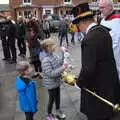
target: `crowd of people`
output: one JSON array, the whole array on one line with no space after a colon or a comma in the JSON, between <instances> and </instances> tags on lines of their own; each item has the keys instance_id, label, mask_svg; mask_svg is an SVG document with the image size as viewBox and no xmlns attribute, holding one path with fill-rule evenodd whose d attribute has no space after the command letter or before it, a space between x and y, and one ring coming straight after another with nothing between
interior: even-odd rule
<instances>
[{"instance_id":1,"label":"crowd of people","mask_svg":"<svg viewBox=\"0 0 120 120\"><path fill-rule=\"evenodd\" d=\"M69 21L63 18L60 23L59 36L58 34L59 40L60 52L59 56L55 53L56 47L55 41L50 38L50 25L47 20L43 21L43 28L35 19L29 20L26 24L23 20L23 17L19 17L16 26L14 21L10 18L8 18L7 27L2 26L2 32L1 36L4 56L4 60L8 61L10 63L16 63L17 56L15 44L16 37L20 53L17 55L24 57L26 56L26 44L25 40L27 40L30 55L30 63L26 61L21 61L17 63L16 68L18 75L16 78L16 90L18 91L19 103L21 110L25 112L26 120L33 120L34 113L38 112L37 111L37 105L36 86L29 76L33 72L32 68L30 64L31 63L33 64L36 73L35 76L38 76L39 73L42 73L43 84L46 89L47 87L49 97L47 111L47 120L53 120L54 118L52 111L54 102L55 104L57 117L64 119L66 116L62 111L60 105L60 96L61 74L68 68L69 64L64 64L64 52L66 48L61 47L64 38L66 38L66 45L69 46L70 42L74 45L75 43L75 33L77 33L77 37L81 44L81 51L82 67L79 75L77 79L73 84L77 89L81 89L81 104L80 111L88 116L88 120L120 120L120 113L113 110L113 108L88 92L87 89L95 93L101 97L115 104L120 104L120 70L119 60L120 48L119 44L120 40L120 34L118 29L120 24L120 14L116 14L113 9L113 5L112 0L99 0L99 8L100 12L99 16L99 20L95 18L93 13L90 9L88 3L82 3L74 7L71 12L75 18L71 21ZM71 35L71 39L69 42L68 33L69 31ZM46 40L43 40L43 32L45 35Z\"/></svg>"},{"instance_id":2,"label":"crowd of people","mask_svg":"<svg viewBox=\"0 0 120 120\"><path fill-rule=\"evenodd\" d=\"M31 41L30 39L29 41L30 35L28 35L30 28L29 30L30 25L31 27L35 27L35 23L36 24L36 28L34 28L38 30L34 31L38 34L36 35L39 36L40 41L44 39L50 38L51 34L50 24L49 20L46 19L48 18L43 18L43 20L39 21L38 19L34 17L30 18L26 18L26 19L21 16L18 17L16 23L11 16L9 16L6 21L0 22L0 38L2 42L3 54L4 58L2 59L4 60L11 64L13 64L17 62L17 56L25 57L26 55L26 43L32 42ZM65 18L65 16L64 15L60 21L59 26L59 31L58 29L59 35L58 35L60 42L60 46L62 46L62 41L63 41L65 37L66 39L67 46L69 46L68 33L72 34L71 35L71 43L74 44L75 44L75 32L77 37L76 37L78 40L79 42L83 37L83 36L79 29L79 28L76 27L76 25L72 25L72 20L69 20ZM15 45L17 41L18 50L19 48L19 52L18 55L16 51L16 47ZM30 55L31 57L31 54Z\"/></svg>"}]
</instances>

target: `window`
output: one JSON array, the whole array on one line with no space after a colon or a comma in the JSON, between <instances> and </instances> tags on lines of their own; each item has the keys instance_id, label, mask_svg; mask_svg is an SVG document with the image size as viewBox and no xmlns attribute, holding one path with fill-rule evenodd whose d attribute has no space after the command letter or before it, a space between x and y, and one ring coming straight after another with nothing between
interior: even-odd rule
<instances>
[{"instance_id":1,"label":"window","mask_svg":"<svg viewBox=\"0 0 120 120\"><path fill-rule=\"evenodd\" d=\"M26 4L30 3L28 4L32 3L32 0L23 0L23 3L25 4L28 3Z\"/></svg>"},{"instance_id":2,"label":"window","mask_svg":"<svg viewBox=\"0 0 120 120\"><path fill-rule=\"evenodd\" d=\"M45 10L45 14L47 15L51 14L51 10Z\"/></svg>"},{"instance_id":3,"label":"window","mask_svg":"<svg viewBox=\"0 0 120 120\"><path fill-rule=\"evenodd\" d=\"M27 18L28 18L32 16L32 12L30 11L24 11L24 17Z\"/></svg>"},{"instance_id":4,"label":"window","mask_svg":"<svg viewBox=\"0 0 120 120\"><path fill-rule=\"evenodd\" d=\"M35 18L37 14L36 10L35 9Z\"/></svg>"},{"instance_id":5,"label":"window","mask_svg":"<svg viewBox=\"0 0 120 120\"><path fill-rule=\"evenodd\" d=\"M64 4L71 4L71 1L73 0L64 0Z\"/></svg>"},{"instance_id":6,"label":"window","mask_svg":"<svg viewBox=\"0 0 120 120\"><path fill-rule=\"evenodd\" d=\"M98 0L92 0L92 2L98 2Z\"/></svg>"},{"instance_id":7,"label":"window","mask_svg":"<svg viewBox=\"0 0 120 120\"><path fill-rule=\"evenodd\" d=\"M66 12L67 16L69 13L68 9Z\"/></svg>"},{"instance_id":8,"label":"window","mask_svg":"<svg viewBox=\"0 0 120 120\"><path fill-rule=\"evenodd\" d=\"M53 15L52 18L54 20L60 20L58 15Z\"/></svg>"},{"instance_id":9,"label":"window","mask_svg":"<svg viewBox=\"0 0 120 120\"><path fill-rule=\"evenodd\" d=\"M19 10L19 16L22 16L22 14Z\"/></svg>"},{"instance_id":10,"label":"window","mask_svg":"<svg viewBox=\"0 0 120 120\"><path fill-rule=\"evenodd\" d=\"M64 2L70 2L72 0L64 0Z\"/></svg>"},{"instance_id":11,"label":"window","mask_svg":"<svg viewBox=\"0 0 120 120\"><path fill-rule=\"evenodd\" d=\"M62 9L60 12L61 16L63 13Z\"/></svg>"}]
</instances>

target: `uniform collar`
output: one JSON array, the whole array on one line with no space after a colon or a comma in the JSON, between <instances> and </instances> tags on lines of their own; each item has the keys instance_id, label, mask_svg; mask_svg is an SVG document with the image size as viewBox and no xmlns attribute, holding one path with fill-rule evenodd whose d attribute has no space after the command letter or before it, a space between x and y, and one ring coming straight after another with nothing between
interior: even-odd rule
<instances>
[{"instance_id":1,"label":"uniform collar","mask_svg":"<svg viewBox=\"0 0 120 120\"><path fill-rule=\"evenodd\" d=\"M87 34L89 30L93 27L97 25L95 22L94 22L90 24L87 28L85 33Z\"/></svg>"}]
</instances>

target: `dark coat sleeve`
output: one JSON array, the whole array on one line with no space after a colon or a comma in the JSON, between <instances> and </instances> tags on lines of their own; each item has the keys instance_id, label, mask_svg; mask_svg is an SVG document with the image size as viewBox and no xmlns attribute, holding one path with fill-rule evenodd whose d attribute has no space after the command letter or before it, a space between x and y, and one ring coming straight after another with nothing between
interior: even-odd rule
<instances>
[{"instance_id":1,"label":"dark coat sleeve","mask_svg":"<svg viewBox=\"0 0 120 120\"><path fill-rule=\"evenodd\" d=\"M79 76L77 83L78 86L81 87L87 87L92 82L90 81L94 75L94 73L96 65L96 53L97 49L96 51L96 46L93 40L93 43L92 41L88 41L87 38L85 39L84 40L81 47L82 47L82 68L80 73Z\"/></svg>"},{"instance_id":2,"label":"dark coat sleeve","mask_svg":"<svg viewBox=\"0 0 120 120\"><path fill-rule=\"evenodd\" d=\"M12 40L12 39L16 37L17 33L17 29L16 24L10 23L8 27L8 31L7 32L8 38Z\"/></svg>"}]
</instances>

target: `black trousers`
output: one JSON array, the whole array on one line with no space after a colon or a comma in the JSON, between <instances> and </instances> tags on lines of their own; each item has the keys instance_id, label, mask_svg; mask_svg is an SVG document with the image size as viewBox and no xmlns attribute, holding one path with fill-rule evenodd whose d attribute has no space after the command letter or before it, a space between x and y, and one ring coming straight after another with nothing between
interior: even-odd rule
<instances>
[{"instance_id":1,"label":"black trousers","mask_svg":"<svg viewBox=\"0 0 120 120\"><path fill-rule=\"evenodd\" d=\"M70 35L71 33L71 43L74 44L75 44L74 35L75 37L75 32L71 32Z\"/></svg>"},{"instance_id":2,"label":"black trousers","mask_svg":"<svg viewBox=\"0 0 120 120\"><path fill-rule=\"evenodd\" d=\"M48 114L51 114L52 112L52 110L54 102L55 102L56 108L56 110L60 109L60 87L57 87L57 88L49 90L48 91L49 96L48 109Z\"/></svg>"},{"instance_id":3,"label":"black trousers","mask_svg":"<svg viewBox=\"0 0 120 120\"><path fill-rule=\"evenodd\" d=\"M11 58L10 53L9 45L7 39L6 41L6 36L0 39L2 39L2 46L3 50L4 58L9 59Z\"/></svg>"},{"instance_id":4,"label":"black trousers","mask_svg":"<svg viewBox=\"0 0 120 120\"><path fill-rule=\"evenodd\" d=\"M34 60L33 59L32 63L34 66L35 72L42 72L41 61L38 59Z\"/></svg>"},{"instance_id":5,"label":"black trousers","mask_svg":"<svg viewBox=\"0 0 120 120\"><path fill-rule=\"evenodd\" d=\"M18 38L17 43L20 53L21 54L27 55L26 54L26 46L24 38L20 37L22 38Z\"/></svg>"},{"instance_id":6,"label":"black trousers","mask_svg":"<svg viewBox=\"0 0 120 120\"><path fill-rule=\"evenodd\" d=\"M11 38L9 39L8 37L8 42L10 51L11 53L11 57L12 61L16 61L17 57L16 56L16 51L15 42L16 42L15 38Z\"/></svg>"},{"instance_id":7,"label":"black trousers","mask_svg":"<svg viewBox=\"0 0 120 120\"><path fill-rule=\"evenodd\" d=\"M68 47L69 45L67 33L61 33L60 37L61 35L60 42L60 46L62 46L62 42L64 37L66 38L66 43Z\"/></svg>"},{"instance_id":8,"label":"black trousers","mask_svg":"<svg viewBox=\"0 0 120 120\"><path fill-rule=\"evenodd\" d=\"M25 114L26 120L33 120L34 113L32 112L25 112Z\"/></svg>"},{"instance_id":9,"label":"black trousers","mask_svg":"<svg viewBox=\"0 0 120 120\"><path fill-rule=\"evenodd\" d=\"M46 38L49 38L50 36L50 31L48 30L43 30Z\"/></svg>"}]
</instances>

